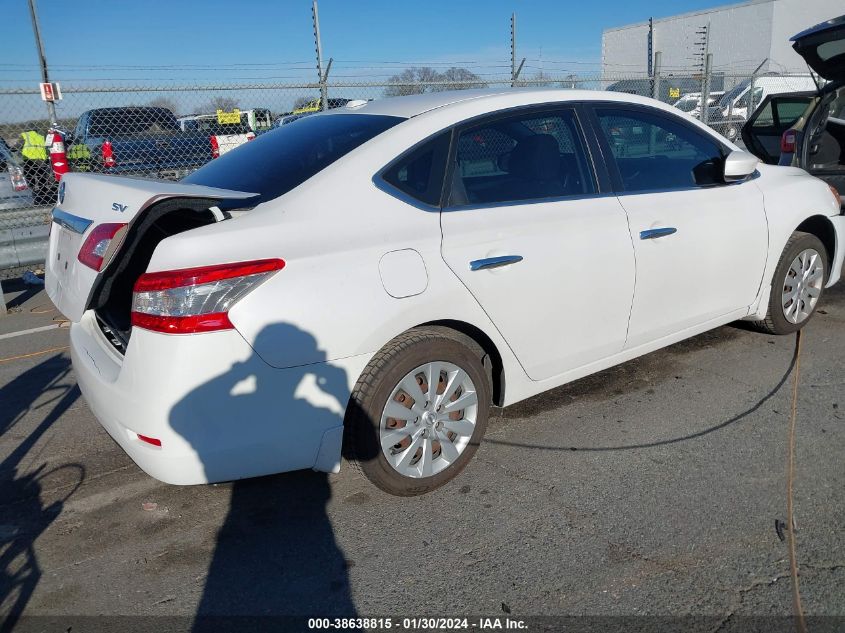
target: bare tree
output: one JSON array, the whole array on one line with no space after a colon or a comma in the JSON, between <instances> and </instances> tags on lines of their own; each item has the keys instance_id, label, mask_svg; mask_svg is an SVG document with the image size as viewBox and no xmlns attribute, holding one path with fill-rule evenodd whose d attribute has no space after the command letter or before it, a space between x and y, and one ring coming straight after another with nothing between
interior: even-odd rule
<instances>
[{"instance_id":1,"label":"bare tree","mask_svg":"<svg viewBox=\"0 0 845 633\"><path fill-rule=\"evenodd\" d=\"M219 109L225 111L230 111L238 107L238 103L235 98L218 96L214 98L209 102L208 107L212 113Z\"/></svg>"},{"instance_id":2,"label":"bare tree","mask_svg":"<svg viewBox=\"0 0 845 633\"><path fill-rule=\"evenodd\" d=\"M454 90L476 88L484 88L488 85L483 82L479 76L465 68L451 67L440 75L440 81L450 82L449 85L443 85L435 87L435 90Z\"/></svg>"},{"instance_id":3,"label":"bare tree","mask_svg":"<svg viewBox=\"0 0 845 633\"><path fill-rule=\"evenodd\" d=\"M177 114L179 109L175 101L169 98L165 97L157 97L149 102L147 105L150 107L164 108L171 111L172 113Z\"/></svg>"},{"instance_id":4,"label":"bare tree","mask_svg":"<svg viewBox=\"0 0 845 633\"><path fill-rule=\"evenodd\" d=\"M425 86L419 84L417 77L417 69L413 68L404 69L400 74L389 77L389 83L393 84L386 87L384 93L386 97L397 96L402 96L415 94L419 94L425 92Z\"/></svg>"},{"instance_id":5,"label":"bare tree","mask_svg":"<svg viewBox=\"0 0 845 633\"><path fill-rule=\"evenodd\" d=\"M486 86L477 75L464 68L452 67L442 73L430 67L412 67L404 70L399 74L393 76L388 80L392 85L388 85L385 89L384 96L399 96L454 89L461 89ZM449 86L443 83L449 81Z\"/></svg>"}]
</instances>

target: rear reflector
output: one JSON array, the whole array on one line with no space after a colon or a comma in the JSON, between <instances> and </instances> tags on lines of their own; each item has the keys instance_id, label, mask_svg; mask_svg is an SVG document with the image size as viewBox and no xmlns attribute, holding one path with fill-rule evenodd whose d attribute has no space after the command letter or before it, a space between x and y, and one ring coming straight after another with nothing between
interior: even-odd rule
<instances>
[{"instance_id":1,"label":"rear reflector","mask_svg":"<svg viewBox=\"0 0 845 633\"><path fill-rule=\"evenodd\" d=\"M142 274L134 286L131 318L131 325L158 332L176 334L186 334L224 330L234 328L227 313L237 302L286 265L282 259L269 259L178 270Z\"/></svg>"},{"instance_id":2,"label":"rear reflector","mask_svg":"<svg viewBox=\"0 0 845 633\"><path fill-rule=\"evenodd\" d=\"M154 438L139 434L137 434L138 439L154 446L161 447L162 443L160 439Z\"/></svg>"},{"instance_id":3,"label":"rear reflector","mask_svg":"<svg viewBox=\"0 0 845 633\"><path fill-rule=\"evenodd\" d=\"M103 164L104 167L109 168L116 166L116 161L114 157L113 149L112 145L110 141L107 140L102 143L101 149Z\"/></svg>"},{"instance_id":4,"label":"rear reflector","mask_svg":"<svg viewBox=\"0 0 845 633\"><path fill-rule=\"evenodd\" d=\"M781 140L781 153L794 153L796 150L796 144L797 134L795 130L788 130L783 133Z\"/></svg>"},{"instance_id":5,"label":"rear reflector","mask_svg":"<svg viewBox=\"0 0 845 633\"><path fill-rule=\"evenodd\" d=\"M88 236L82 246L78 254L78 261L98 272L102 270L104 263L104 258L112 241L120 230L128 225L125 223L103 223L95 227Z\"/></svg>"}]
</instances>

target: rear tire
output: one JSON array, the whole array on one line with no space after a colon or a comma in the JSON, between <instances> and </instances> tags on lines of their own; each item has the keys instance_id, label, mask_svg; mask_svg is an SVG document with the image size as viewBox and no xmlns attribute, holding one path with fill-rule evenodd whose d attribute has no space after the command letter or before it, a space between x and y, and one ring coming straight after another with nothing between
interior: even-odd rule
<instances>
[{"instance_id":1,"label":"rear tire","mask_svg":"<svg viewBox=\"0 0 845 633\"><path fill-rule=\"evenodd\" d=\"M809 321L814 313L822 296L824 285L828 277L828 261L825 247L817 237L808 233L796 231L791 236L784 248L773 277L766 319L755 324L759 329L770 334L781 335L793 333L804 327Z\"/></svg>"},{"instance_id":2,"label":"rear tire","mask_svg":"<svg viewBox=\"0 0 845 633\"><path fill-rule=\"evenodd\" d=\"M395 338L374 356L363 372L352 393L345 417L345 449L352 463L375 485L386 492L399 496L421 495L442 486L460 473L472 458L485 432L490 412L492 397L491 379L483 364L484 350L472 339L451 329L442 327L423 327L413 329Z\"/></svg>"}]
</instances>

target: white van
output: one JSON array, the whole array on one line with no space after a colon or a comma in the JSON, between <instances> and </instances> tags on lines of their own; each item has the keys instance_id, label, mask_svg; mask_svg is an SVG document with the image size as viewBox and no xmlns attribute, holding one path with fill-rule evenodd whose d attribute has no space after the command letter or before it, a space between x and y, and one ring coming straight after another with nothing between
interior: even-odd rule
<instances>
[{"instance_id":1,"label":"white van","mask_svg":"<svg viewBox=\"0 0 845 633\"><path fill-rule=\"evenodd\" d=\"M752 103L751 112L769 95L795 92L812 91L817 90L817 84L811 75L806 75L763 75L755 78L753 84L753 94L750 94L751 80L745 80L724 94L718 103L718 108L725 119L734 118L747 119L749 114L749 95Z\"/></svg>"}]
</instances>

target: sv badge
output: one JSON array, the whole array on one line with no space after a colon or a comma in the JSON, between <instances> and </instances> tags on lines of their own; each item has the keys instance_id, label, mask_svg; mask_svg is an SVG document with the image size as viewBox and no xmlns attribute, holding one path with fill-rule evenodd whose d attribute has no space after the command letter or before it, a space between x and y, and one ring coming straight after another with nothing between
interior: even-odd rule
<instances>
[{"instance_id":1,"label":"sv badge","mask_svg":"<svg viewBox=\"0 0 845 633\"><path fill-rule=\"evenodd\" d=\"M115 211L122 213L126 211L128 207L128 205L124 205L116 202L112 204L112 210Z\"/></svg>"}]
</instances>

